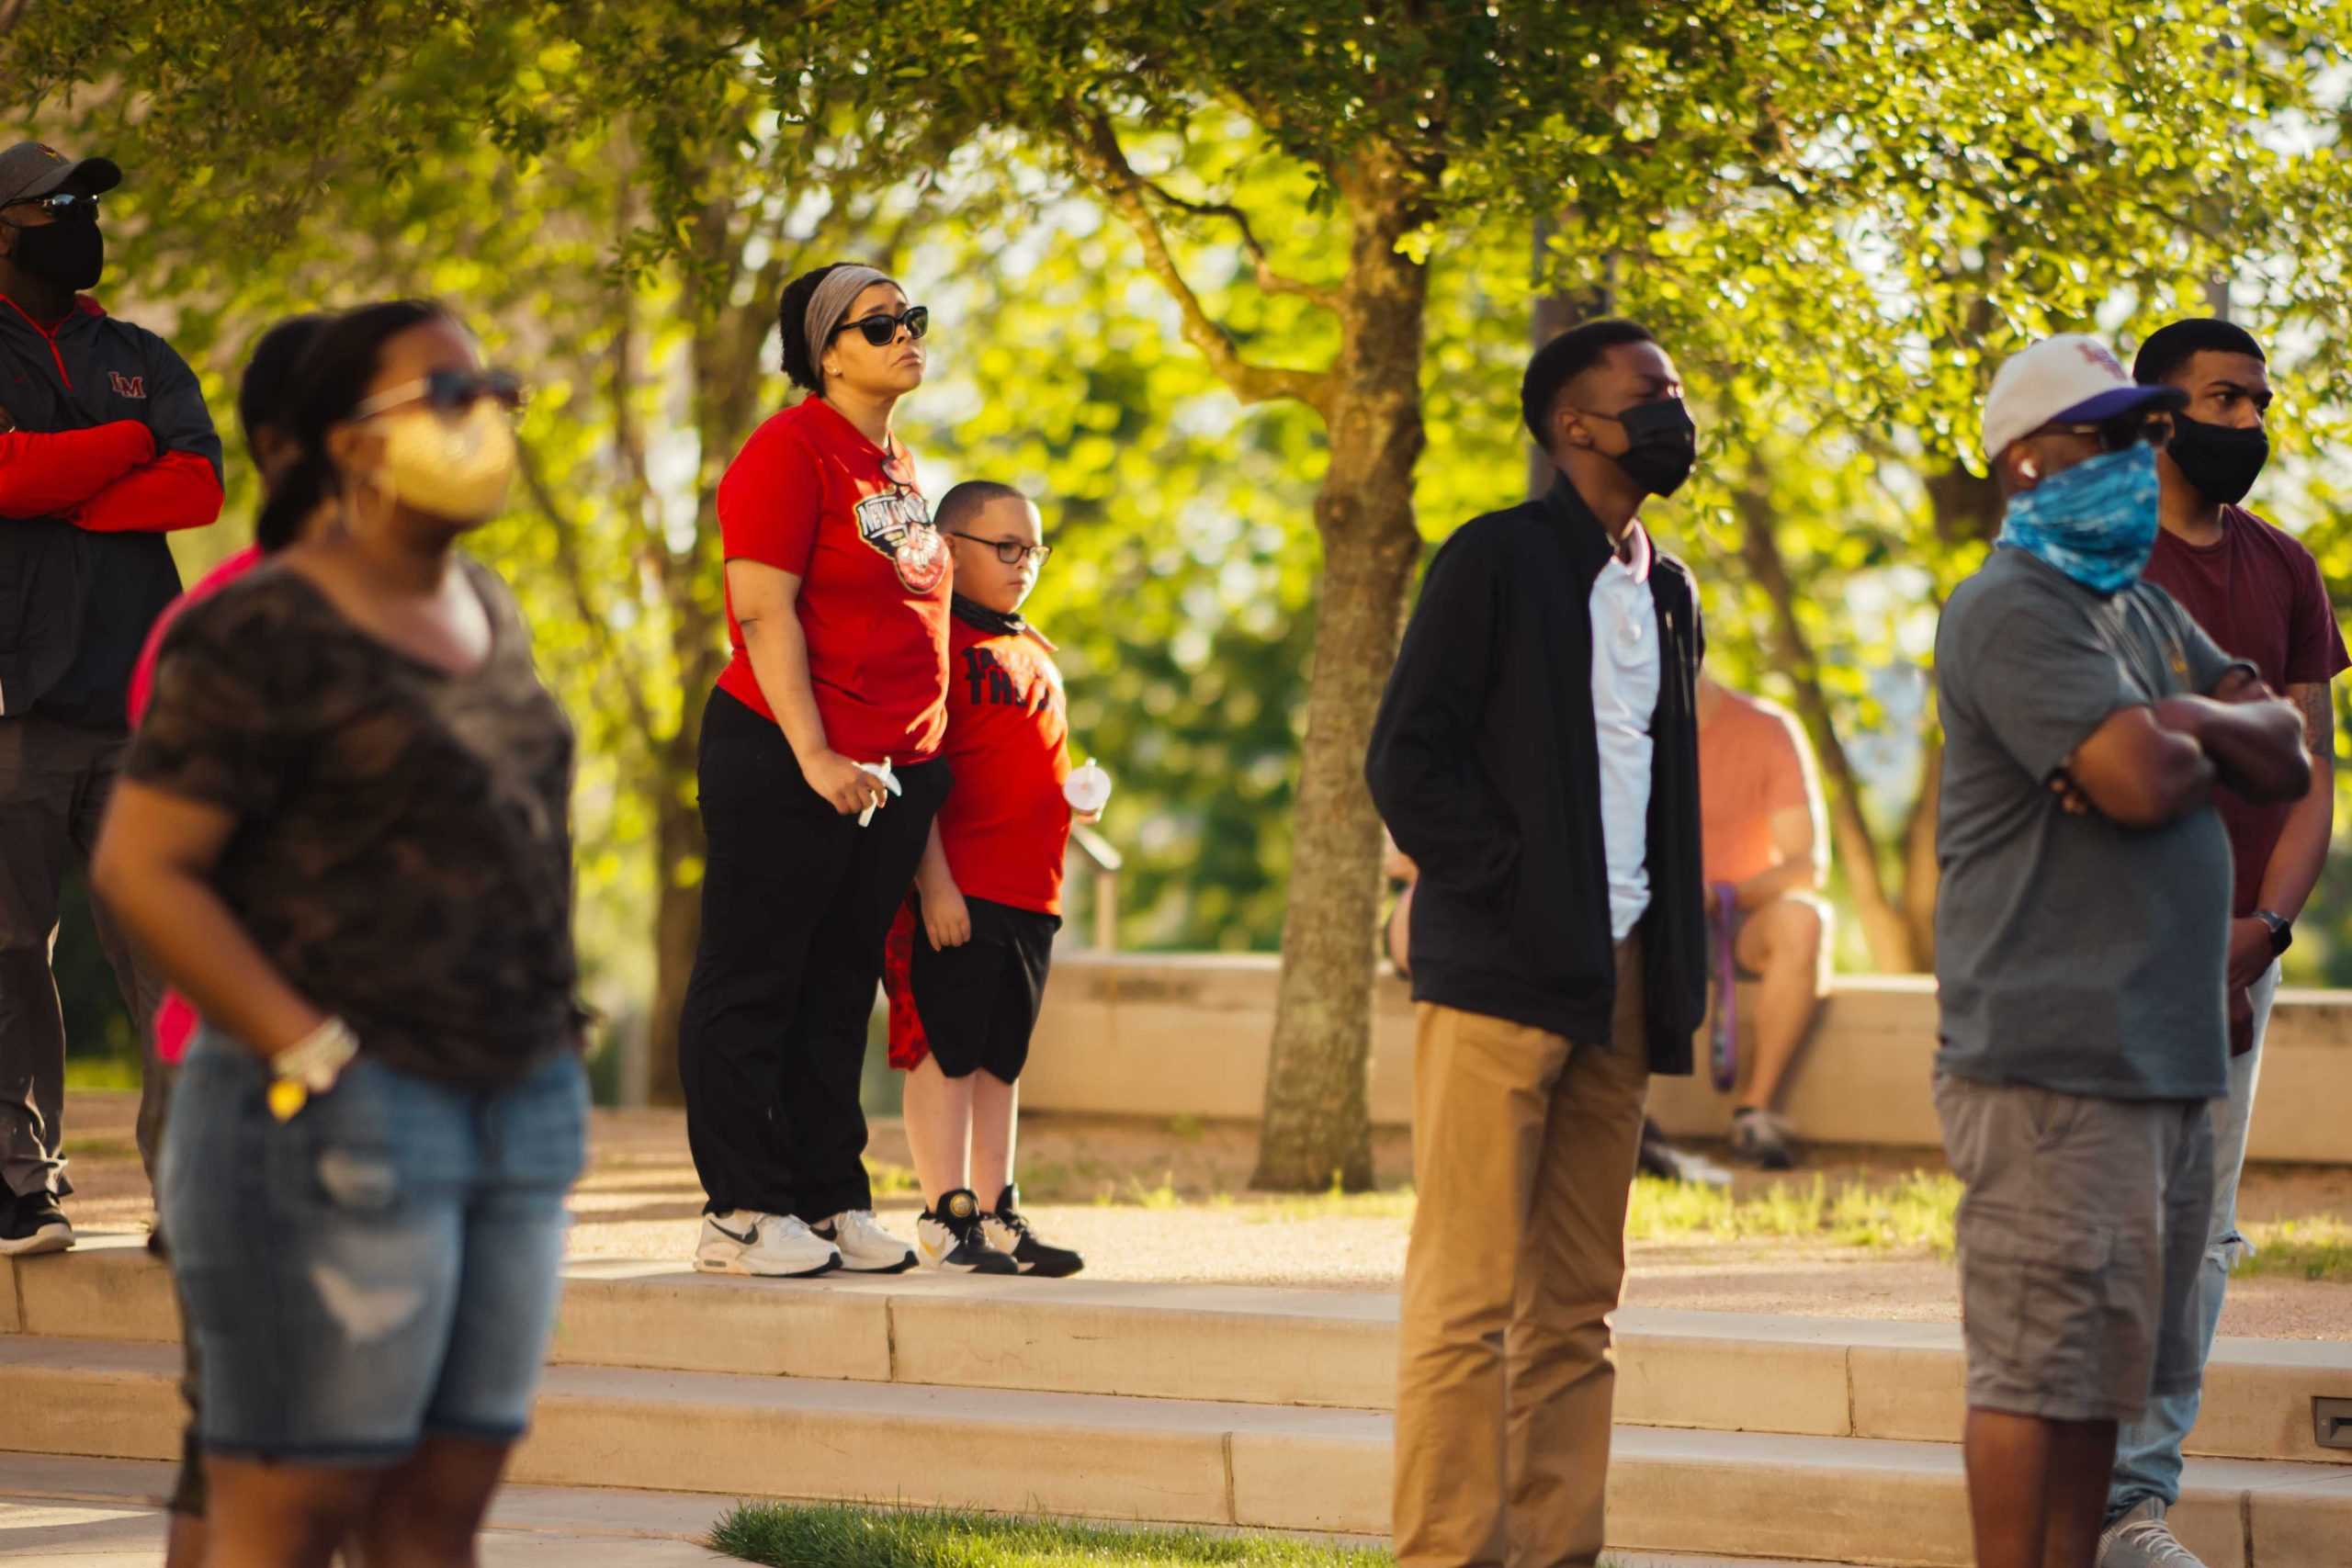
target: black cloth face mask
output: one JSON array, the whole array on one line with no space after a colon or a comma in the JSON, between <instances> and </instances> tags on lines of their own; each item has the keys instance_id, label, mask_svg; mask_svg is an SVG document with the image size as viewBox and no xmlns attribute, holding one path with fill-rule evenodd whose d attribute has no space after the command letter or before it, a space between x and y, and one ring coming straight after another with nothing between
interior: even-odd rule
<instances>
[{"instance_id":1,"label":"black cloth face mask","mask_svg":"<svg viewBox=\"0 0 2352 1568\"><path fill-rule=\"evenodd\" d=\"M2199 422L2176 412L2173 417L2174 433L2165 450L2192 487L2209 502L2226 505L2239 502L2249 491L2266 464L2270 448L2267 434L2260 426L2242 428Z\"/></svg>"},{"instance_id":2,"label":"black cloth face mask","mask_svg":"<svg viewBox=\"0 0 2352 1568\"><path fill-rule=\"evenodd\" d=\"M1669 496L1685 482L1695 463L1696 426L1681 399L1670 399L1634 406L1615 418L1626 431L1629 450L1612 458L1648 495Z\"/></svg>"},{"instance_id":3,"label":"black cloth face mask","mask_svg":"<svg viewBox=\"0 0 2352 1568\"><path fill-rule=\"evenodd\" d=\"M94 220L62 220L36 227L12 225L17 238L10 259L23 271L68 291L80 292L96 285L104 270L104 242L101 229Z\"/></svg>"}]
</instances>

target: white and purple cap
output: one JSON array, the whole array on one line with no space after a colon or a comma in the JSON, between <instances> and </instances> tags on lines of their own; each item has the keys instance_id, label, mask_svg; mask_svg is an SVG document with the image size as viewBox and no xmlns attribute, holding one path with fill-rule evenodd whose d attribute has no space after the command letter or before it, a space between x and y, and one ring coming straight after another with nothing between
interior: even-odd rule
<instances>
[{"instance_id":1,"label":"white and purple cap","mask_svg":"<svg viewBox=\"0 0 2352 1568\"><path fill-rule=\"evenodd\" d=\"M1986 397L1982 418L1984 456L1992 459L2016 440L2051 423L2098 423L2141 408L2177 409L2186 404L2186 396L2177 387L2138 385L2107 345L2086 334L2069 333L2049 337L2018 352L2002 365Z\"/></svg>"}]
</instances>

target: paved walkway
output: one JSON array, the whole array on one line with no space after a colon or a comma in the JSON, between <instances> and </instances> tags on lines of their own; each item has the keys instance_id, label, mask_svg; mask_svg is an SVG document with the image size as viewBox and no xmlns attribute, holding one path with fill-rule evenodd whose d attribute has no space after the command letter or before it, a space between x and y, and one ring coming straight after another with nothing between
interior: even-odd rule
<instances>
[{"instance_id":1,"label":"paved walkway","mask_svg":"<svg viewBox=\"0 0 2352 1568\"><path fill-rule=\"evenodd\" d=\"M40 1458L11 1454L0 1470L0 1562L13 1568L40 1562L67 1568L163 1568L166 1517L156 1500L171 1483L170 1465L133 1461ZM720 1498L628 1492L579 1492L548 1488L509 1488L497 1504L481 1557L486 1568L686 1568L731 1561L702 1549L690 1539L707 1528L726 1505Z\"/></svg>"}]
</instances>

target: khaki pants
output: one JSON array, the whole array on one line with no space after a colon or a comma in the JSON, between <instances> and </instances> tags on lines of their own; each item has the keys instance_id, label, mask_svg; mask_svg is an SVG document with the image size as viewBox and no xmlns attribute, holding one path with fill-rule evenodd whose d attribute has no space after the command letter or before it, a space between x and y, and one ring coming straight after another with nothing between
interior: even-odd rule
<instances>
[{"instance_id":1,"label":"khaki pants","mask_svg":"<svg viewBox=\"0 0 2352 1568\"><path fill-rule=\"evenodd\" d=\"M1418 1014L1414 1136L1418 1203L1404 1276L1396 1439L1395 1549L1402 1568L1544 1568L1594 1563L1601 1548L1614 1373L1608 1316L1618 1303L1624 1272L1624 1217L1638 1150L1647 1076L1638 937L1618 945L1617 1009L1611 1041L1580 1043L1495 1018L1424 1004Z\"/></svg>"}]
</instances>

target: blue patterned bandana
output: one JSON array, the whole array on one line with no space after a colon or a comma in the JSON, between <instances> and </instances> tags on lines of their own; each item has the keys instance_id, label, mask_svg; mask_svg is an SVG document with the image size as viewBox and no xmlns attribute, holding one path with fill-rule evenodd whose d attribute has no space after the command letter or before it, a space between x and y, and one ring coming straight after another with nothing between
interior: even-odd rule
<instances>
[{"instance_id":1,"label":"blue patterned bandana","mask_svg":"<svg viewBox=\"0 0 2352 1568\"><path fill-rule=\"evenodd\" d=\"M2137 442L2124 452L2102 455L2049 478L2033 489L2010 498L1997 545L2024 550L2095 592L2111 594L2137 581L2152 553L2159 526L2159 480L2154 446Z\"/></svg>"}]
</instances>

